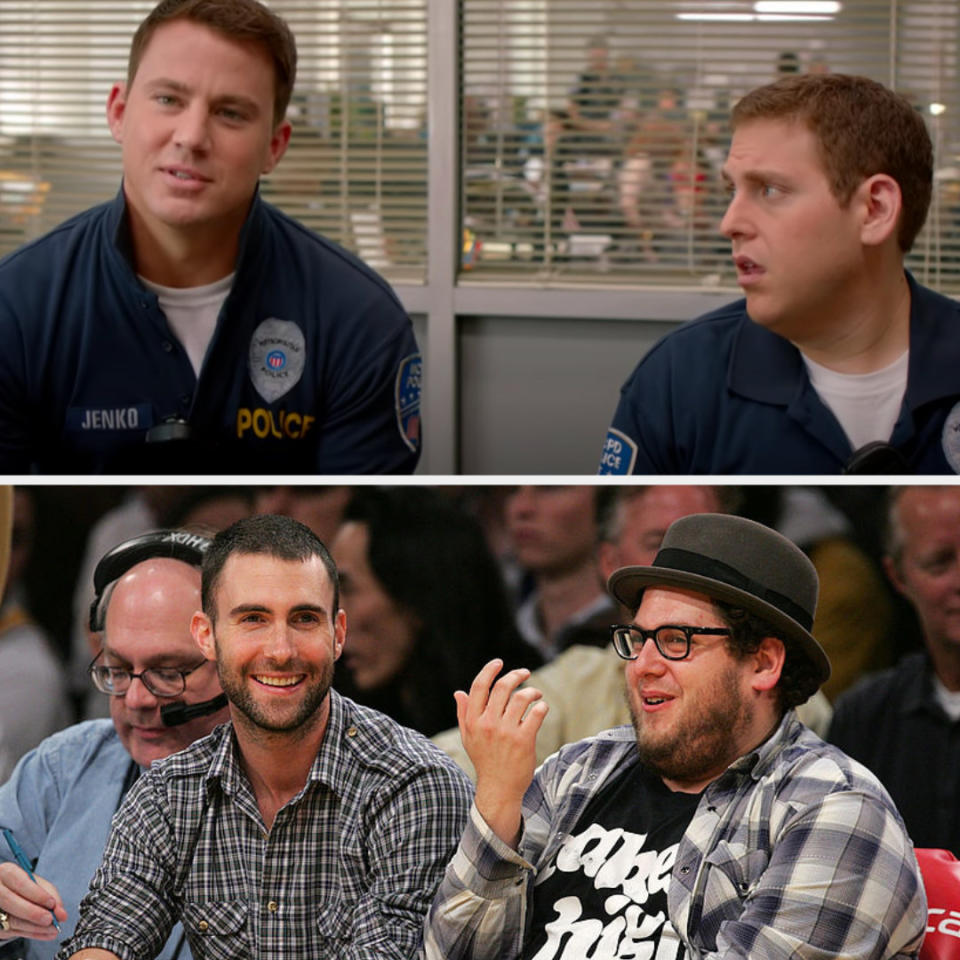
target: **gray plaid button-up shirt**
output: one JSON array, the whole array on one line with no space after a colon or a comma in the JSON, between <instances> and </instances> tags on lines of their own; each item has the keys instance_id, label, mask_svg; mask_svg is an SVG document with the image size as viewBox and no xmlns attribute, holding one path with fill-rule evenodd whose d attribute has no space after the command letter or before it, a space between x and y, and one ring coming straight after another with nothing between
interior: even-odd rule
<instances>
[{"instance_id":1,"label":"gray plaid button-up shirt","mask_svg":"<svg viewBox=\"0 0 960 960\"><path fill-rule=\"evenodd\" d=\"M741 758L705 789L679 847L668 890L668 917L694 959L747 958L751 960L818 960L916 957L927 921L926 902L912 846L900 817L885 790L868 770L813 734L789 710L777 731L760 748ZM430 960L513 960L521 955L539 871L548 865L586 807L636 749L634 729L625 725L563 748L541 766L524 799L524 830L519 853L502 843L473 808L461 844L446 873L428 918L423 955Z\"/></svg>"},{"instance_id":2,"label":"gray plaid button-up shirt","mask_svg":"<svg viewBox=\"0 0 960 960\"><path fill-rule=\"evenodd\" d=\"M231 725L221 725L207 738L153 766L131 790L116 817L103 861L82 904L77 933L62 946L61 959L84 947L102 947L127 960L152 958L163 944L172 925L181 917L194 958L390 960L415 956L421 940L423 918L464 827L473 789L458 768L420 735L331 691L331 719L304 789L279 811L268 833L239 760Z\"/></svg>"}]
</instances>

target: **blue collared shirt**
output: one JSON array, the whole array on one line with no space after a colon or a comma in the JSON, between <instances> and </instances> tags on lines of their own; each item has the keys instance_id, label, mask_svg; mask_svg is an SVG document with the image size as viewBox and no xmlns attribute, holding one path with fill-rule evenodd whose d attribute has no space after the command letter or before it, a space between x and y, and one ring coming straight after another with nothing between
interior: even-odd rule
<instances>
[{"instance_id":1,"label":"blue collared shirt","mask_svg":"<svg viewBox=\"0 0 960 960\"><path fill-rule=\"evenodd\" d=\"M78 724L52 735L20 760L9 780L0 787L0 826L11 828L25 854L35 865L35 874L56 885L69 917L62 924L61 940L71 936L78 920L79 904L103 856L111 824L133 761L121 742L111 720L96 720ZM53 960L60 945L55 941L15 940L0 946L0 958L23 958L27 960ZM176 952L182 929L177 925L157 960L190 960L190 952L185 943L179 956ZM0 861L14 861L11 852L0 841Z\"/></svg>"}]
</instances>

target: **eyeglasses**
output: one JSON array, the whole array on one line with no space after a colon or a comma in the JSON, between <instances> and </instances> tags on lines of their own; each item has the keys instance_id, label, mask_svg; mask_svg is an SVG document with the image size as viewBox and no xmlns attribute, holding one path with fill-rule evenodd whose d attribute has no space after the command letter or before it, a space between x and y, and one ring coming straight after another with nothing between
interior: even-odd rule
<instances>
[{"instance_id":1,"label":"eyeglasses","mask_svg":"<svg viewBox=\"0 0 960 960\"><path fill-rule=\"evenodd\" d=\"M657 649L664 658L670 660L683 660L689 656L691 640L694 635L719 636L732 636L732 631L728 628L714 628L683 625L663 625L649 631L634 625L618 625L610 626L611 636L615 650L620 657L627 660L636 660L639 656L639 651L648 639L653 639Z\"/></svg>"},{"instance_id":2,"label":"eyeglasses","mask_svg":"<svg viewBox=\"0 0 960 960\"><path fill-rule=\"evenodd\" d=\"M137 674L122 668L97 664L102 652L89 665L88 671L94 684L99 691L112 696L124 696L135 678L139 678L149 692L160 698L176 697L185 691L186 677L209 661L205 660L186 670L162 667L158 668L149 668Z\"/></svg>"}]
</instances>

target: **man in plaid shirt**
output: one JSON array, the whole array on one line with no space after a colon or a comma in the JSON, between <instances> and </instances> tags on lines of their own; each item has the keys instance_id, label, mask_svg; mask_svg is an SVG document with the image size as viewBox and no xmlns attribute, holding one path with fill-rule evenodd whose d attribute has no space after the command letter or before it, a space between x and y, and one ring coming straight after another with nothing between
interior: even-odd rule
<instances>
[{"instance_id":1,"label":"man in plaid shirt","mask_svg":"<svg viewBox=\"0 0 960 960\"><path fill-rule=\"evenodd\" d=\"M625 660L627 693L634 723L563 748L534 773L534 740L547 708L536 689L517 689L527 672L515 670L494 682L501 664L494 660L481 671L468 693L457 692L459 727L479 777L470 820L428 916L423 955L430 960L534 960L728 958L915 958L927 924L926 902L910 839L891 800L874 775L801 725L794 711L830 675L829 661L810 633L818 589L816 570L802 552L778 533L742 517L691 515L671 524L653 566L620 568L609 580L611 594L636 613L631 624L613 627L614 646Z\"/></svg>"},{"instance_id":2,"label":"man in plaid shirt","mask_svg":"<svg viewBox=\"0 0 960 960\"><path fill-rule=\"evenodd\" d=\"M81 906L77 932L64 945L58 957L141 959L155 956L176 920L181 919L194 958L396 960L417 956L425 914L466 820L471 791L466 775L426 739L372 710L356 705L331 689L334 664L346 640L346 617L339 607L336 569L324 546L307 527L287 517L261 516L240 521L216 536L203 561L202 611L193 615L192 633L207 660L215 660L233 720L189 748L151 766L130 791L116 818L102 863Z\"/></svg>"}]
</instances>

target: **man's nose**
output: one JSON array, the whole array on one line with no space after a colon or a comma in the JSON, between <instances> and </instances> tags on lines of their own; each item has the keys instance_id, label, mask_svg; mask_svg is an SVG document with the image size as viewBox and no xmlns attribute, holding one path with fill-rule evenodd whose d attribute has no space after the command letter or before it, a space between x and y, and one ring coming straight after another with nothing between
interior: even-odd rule
<instances>
[{"instance_id":1,"label":"man's nose","mask_svg":"<svg viewBox=\"0 0 960 960\"><path fill-rule=\"evenodd\" d=\"M209 143L209 114L201 103L189 105L179 113L174 134L174 140L177 146L190 151L202 151L206 149Z\"/></svg>"}]
</instances>

